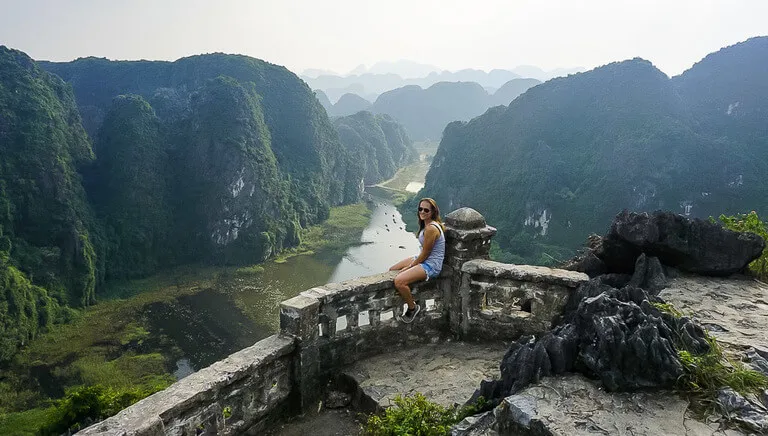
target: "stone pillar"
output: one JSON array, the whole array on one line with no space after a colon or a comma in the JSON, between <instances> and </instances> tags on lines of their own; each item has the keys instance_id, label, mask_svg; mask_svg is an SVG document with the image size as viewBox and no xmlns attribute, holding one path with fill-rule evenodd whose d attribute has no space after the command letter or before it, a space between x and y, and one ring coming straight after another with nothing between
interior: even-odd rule
<instances>
[{"instance_id":1,"label":"stone pillar","mask_svg":"<svg viewBox=\"0 0 768 436\"><path fill-rule=\"evenodd\" d=\"M297 341L294 363L293 380L294 380L295 406L302 413L316 408L323 388L320 378L320 369L318 341L320 317L319 310L319 299L303 295L299 295L281 303L280 310L280 334L294 337Z\"/></svg>"},{"instance_id":2,"label":"stone pillar","mask_svg":"<svg viewBox=\"0 0 768 436\"><path fill-rule=\"evenodd\" d=\"M496 228L487 225L484 217L474 209L468 208L461 208L450 213L446 216L445 223L446 249L443 270L450 274L450 286L444 290L444 294L451 331L457 336L461 336L461 327L463 314L468 313L465 309L469 298L469 287L468 278L464 278L461 272L462 265L469 260L478 259L488 259L492 237L496 234Z\"/></svg>"}]
</instances>

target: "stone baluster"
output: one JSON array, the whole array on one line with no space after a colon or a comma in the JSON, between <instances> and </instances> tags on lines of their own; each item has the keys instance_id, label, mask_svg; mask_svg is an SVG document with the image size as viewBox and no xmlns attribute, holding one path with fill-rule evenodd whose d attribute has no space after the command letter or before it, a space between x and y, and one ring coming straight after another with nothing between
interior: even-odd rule
<instances>
[{"instance_id":1,"label":"stone baluster","mask_svg":"<svg viewBox=\"0 0 768 436\"><path fill-rule=\"evenodd\" d=\"M296 401L295 405L302 413L316 407L317 401L320 397L322 387L319 382L320 376L320 369L318 335L319 331L320 315L319 309L320 303L318 299L308 296L300 295L280 303L280 330L282 335L287 335L297 339L296 356L294 360L294 372L293 376L294 382ZM332 322L327 323L335 330L335 317Z\"/></svg>"},{"instance_id":2,"label":"stone baluster","mask_svg":"<svg viewBox=\"0 0 768 436\"><path fill-rule=\"evenodd\" d=\"M469 260L478 259L488 259L492 237L496 234L496 228L487 225L485 219L480 213L473 209L464 207L456 210L448 214L445 219L446 250L443 271L450 276L450 284L442 290L445 308L448 314L450 329L454 335L461 336L461 329L463 317L468 313L469 291L469 277L463 277L461 270L463 264Z\"/></svg>"}]
</instances>

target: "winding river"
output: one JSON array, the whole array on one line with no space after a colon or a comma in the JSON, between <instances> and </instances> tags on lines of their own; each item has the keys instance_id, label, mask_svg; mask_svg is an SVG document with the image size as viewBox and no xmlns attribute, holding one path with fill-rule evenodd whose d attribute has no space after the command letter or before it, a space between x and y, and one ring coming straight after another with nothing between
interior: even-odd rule
<instances>
[{"instance_id":1,"label":"winding river","mask_svg":"<svg viewBox=\"0 0 768 436\"><path fill-rule=\"evenodd\" d=\"M181 352L174 375L180 378L277 332L279 328L279 303L315 286L383 272L393 264L407 256L418 253L419 245L414 235L406 231L401 215L394 206L385 200L374 198L370 222L362 234L360 244L350 247L343 255L323 253L295 256L282 263L271 262L264 265L264 272L246 277L231 277L217 280L213 286L196 293L180 297L170 302L158 302L147 307L145 313L152 335L163 335L177 345Z\"/></svg>"}]
</instances>

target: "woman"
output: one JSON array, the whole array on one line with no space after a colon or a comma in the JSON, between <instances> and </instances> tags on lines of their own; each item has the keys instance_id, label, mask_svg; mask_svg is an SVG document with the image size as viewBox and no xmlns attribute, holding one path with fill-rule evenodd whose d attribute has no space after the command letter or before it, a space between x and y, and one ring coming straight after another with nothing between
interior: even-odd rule
<instances>
[{"instance_id":1,"label":"woman","mask_svg":"<svg viewBox=\"0 0 768 436\"><path fill-rule=\"evenodd\" d=\"M424 198L420 200L417 212L419 224L418 238L422 248L418 256L406 258L391 267L389 271L400 270L394 280L394 284L400 295L406 303L408 308L401 318L403 322L408 323L412 322L421 309L415 302L411 293L409 285L420 280L428 280L437 276L441 273L445 250L445 242L444 229L436 202L430 198Z\"/></svg>"}]
</instances>

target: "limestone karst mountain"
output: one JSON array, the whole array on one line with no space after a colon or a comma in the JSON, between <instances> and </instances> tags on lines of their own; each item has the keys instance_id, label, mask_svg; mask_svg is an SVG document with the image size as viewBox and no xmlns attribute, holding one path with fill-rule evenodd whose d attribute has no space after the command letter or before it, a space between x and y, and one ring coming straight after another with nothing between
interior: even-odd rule
<instances>
[{"instance_id":1,"label":"limestone karst mountain","mask_svg":"<svg viewBox=\"0 0 768 436\"><path fill-rule=\"evenodd\" d=\"M640 59L614 63L587 72L555 79L528 90L505 108L497 107L468 122L456 122L448 125L424 187L446 209L468 206L483 210L500 229L499 245L531 262L549 264L568 255L567 250L580 246L588 234L606 228L617 208L644 211L667 209L699 218L756 210L762 215L767 212L764 200L768 192L764 176L768 171L765 124L767 78L762 72L768 54L766 38L756 38L712 54L679 77L670 79L648 62Z\"/></svg>"}]
</instances>

